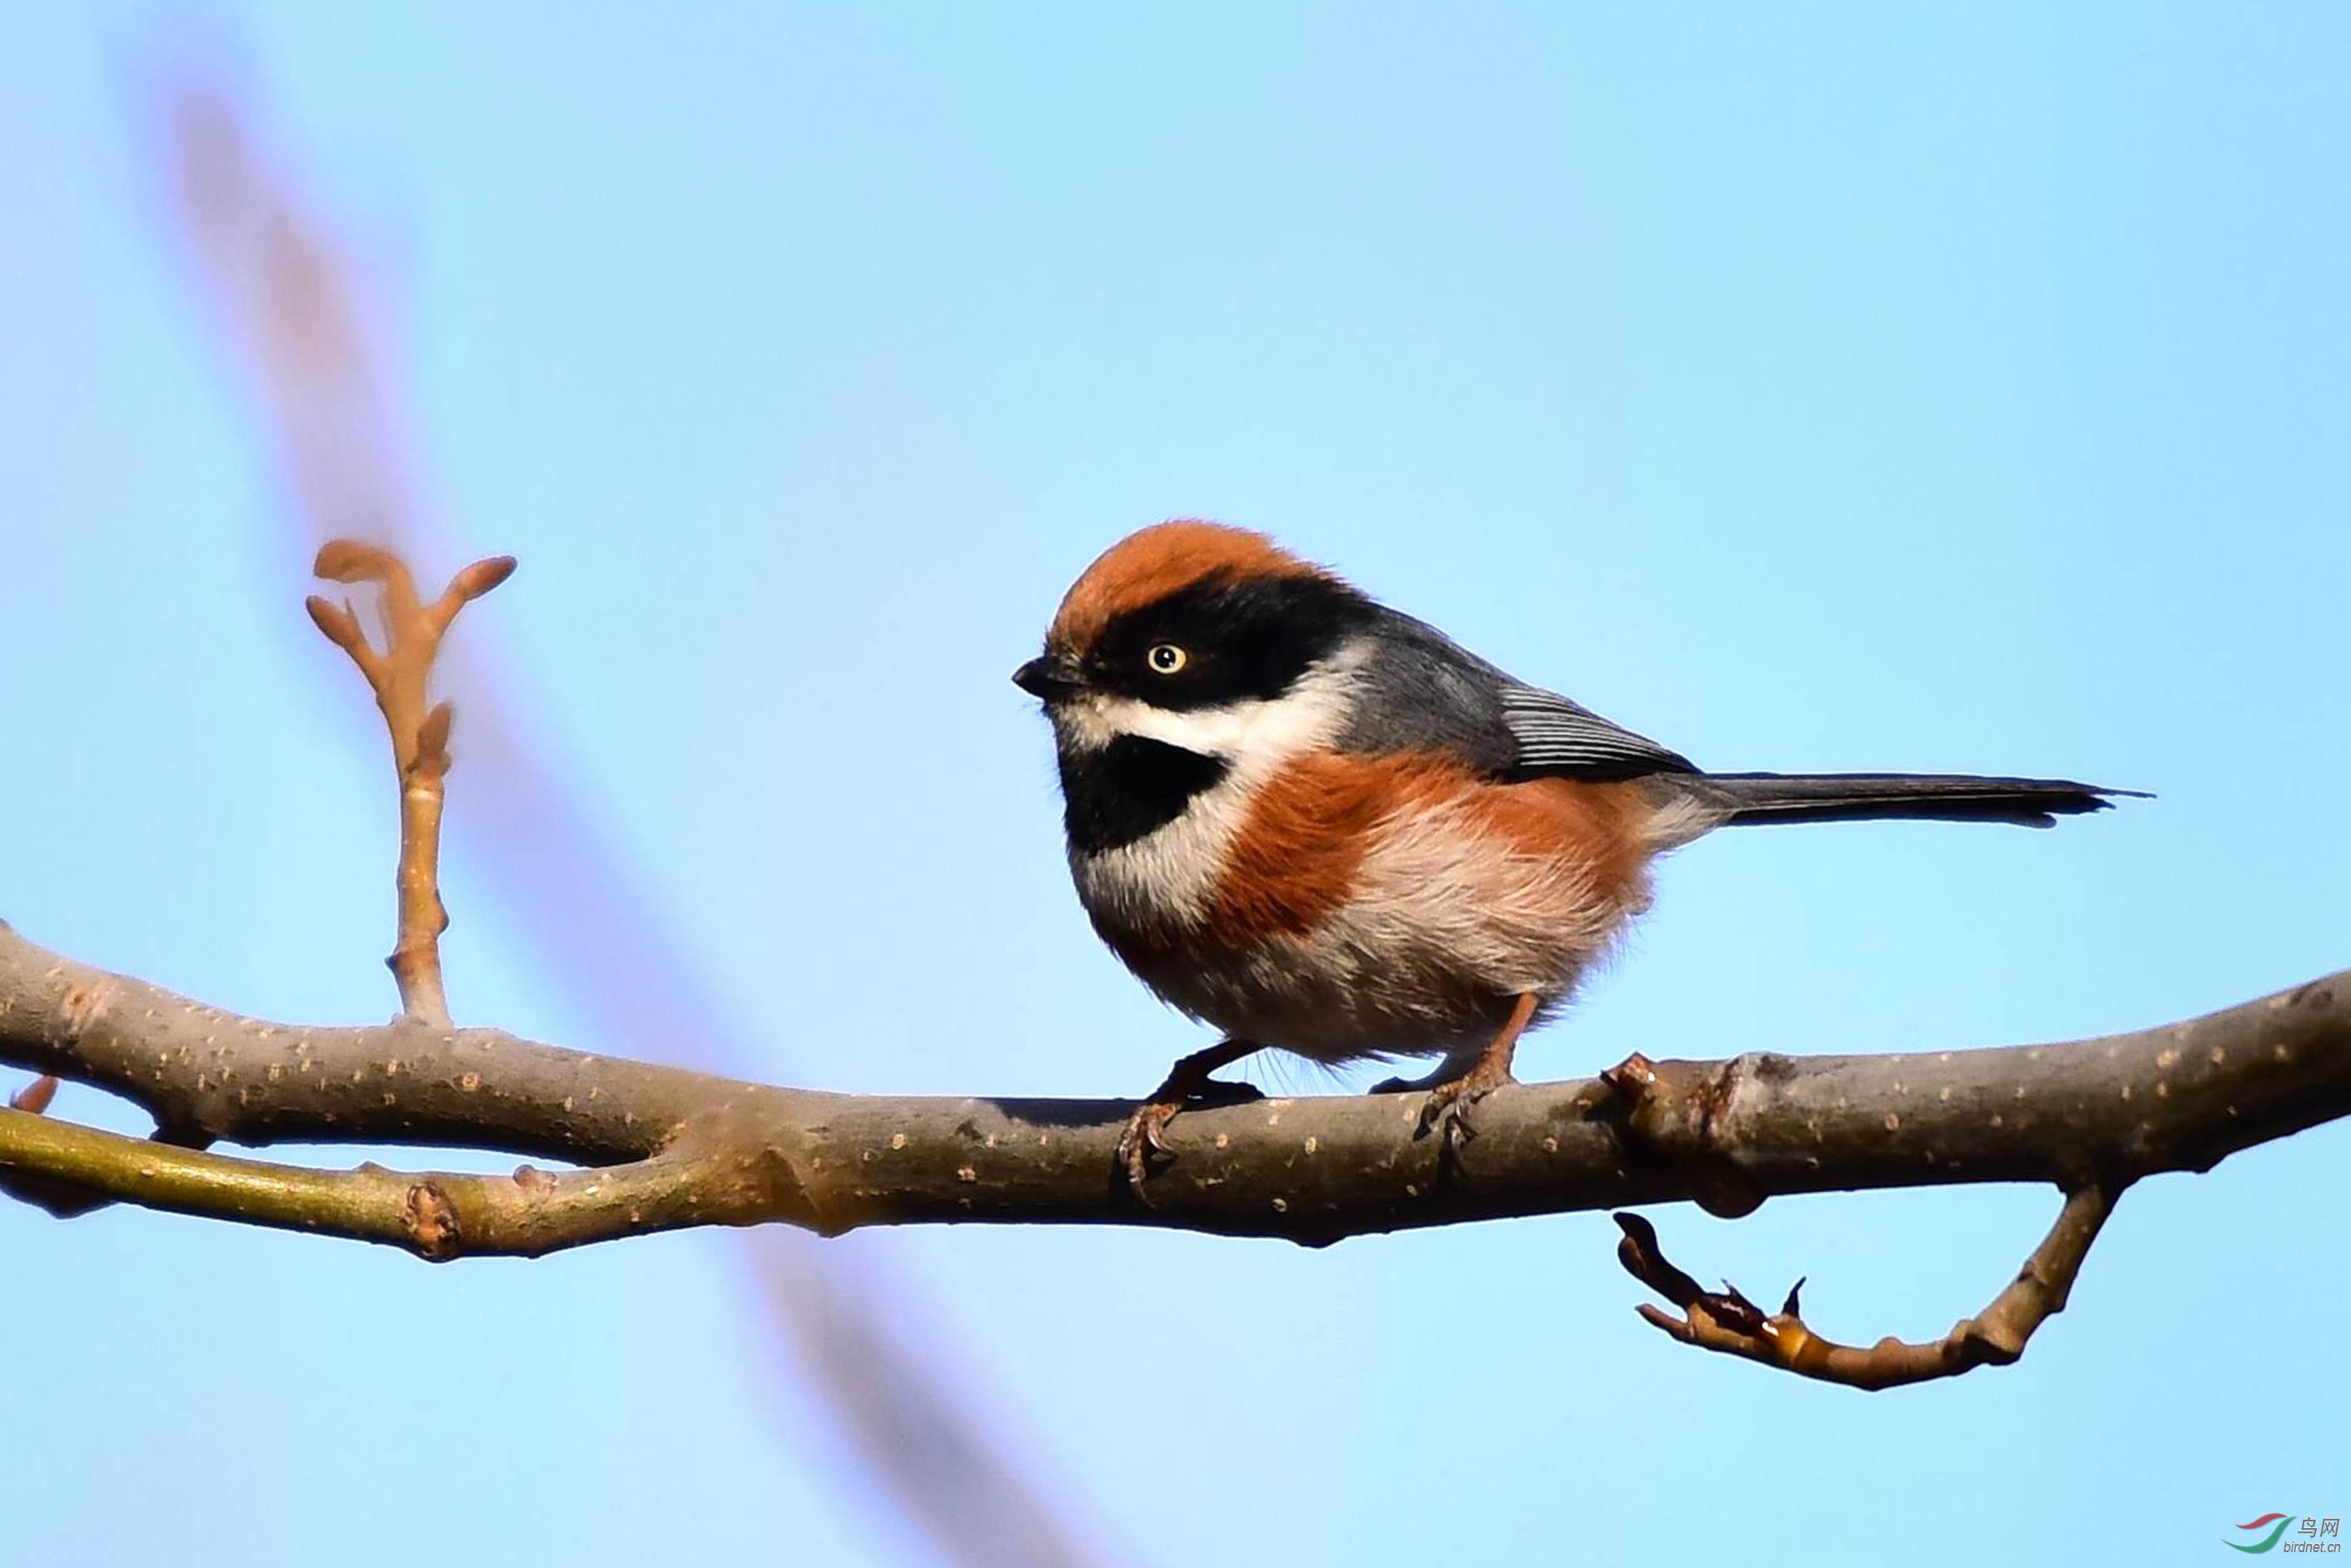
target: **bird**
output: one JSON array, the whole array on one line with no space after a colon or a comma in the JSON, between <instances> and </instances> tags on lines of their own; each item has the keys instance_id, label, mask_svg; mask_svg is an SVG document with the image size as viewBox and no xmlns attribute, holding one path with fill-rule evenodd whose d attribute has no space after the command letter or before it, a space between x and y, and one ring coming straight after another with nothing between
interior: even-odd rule
<instances>
[{"instance_id":1,"label":"bird","mask_svg":"<svg viewBox=\"0 0 2351 1568\"><path fill-rule=\"evenodd\" d=\"M1555 1016L1652 903L1651 868L1659 857L1723 826L1910 819L2045 826L2137 793L2059 779L1913 773L1716 773L1557 693L1520 681L1426 622L1395 610L1256 531L1188 517L1141 528L1100 555L1065 593L1037 655L1012 676L1042 706L1054 737L1069 871L1094 933L1154 994L1225 1038L1179 1059L1126 1124L1116 1157L1136 1193L1173 1151L1166 1130L1186 1104L1255 1096L1213 1073L1269 1047L1333 1067L1367 1060L1438 1059L1426 1077L1378 1087L1426 1092L1415 1135L1442 1124L1448 1149L1469 1135L1475 1102L1509 1081L1520 1036Z\"/></svg>"}]
</instances>

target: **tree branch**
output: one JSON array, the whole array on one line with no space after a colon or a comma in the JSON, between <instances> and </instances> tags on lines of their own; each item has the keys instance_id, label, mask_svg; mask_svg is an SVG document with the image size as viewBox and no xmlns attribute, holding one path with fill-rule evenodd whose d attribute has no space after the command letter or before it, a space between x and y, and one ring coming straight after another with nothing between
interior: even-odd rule
<instances>
[{"instance_id":1,"label":"tree branch","mask_svg":"<svg viewBox=\"0 0 2351 1568\"><path fill-rule=\"evenodd\" d=\"M0 1172L60 1180L153 1206L390 1241L430 1256L546 1249L681 1225L779 1221L829 1235L868 1225L936 1222L1117 1223L1326 1244L1348 1236L1465 1221L1690 1199L1733 1210L1780 1194L1974 1182L2047 1181L2074 1191L2168 1170L2203 1170L2231 1153L2351 1113L2351 972L2184 1023L2074 1043L1903 1055L1656 1062L1637 1095L1601 1080L1502 1088L1480 1104L1477 1137L1453 1157L1414 1132L1418 1095L1285 1099L1186 1113L1170 1131L1176 1161L1154 1176L1150 1206L1131 1197L1114 1163L1131 1102L853 1096L756 1084L528 1041L496 1030L434 1029L410 1018L371 1028L304 1028L239 1018L64 958L0 926L0 1062L109 1088L147 1107L175 1150L59 1140L53 1124L18 1112L0 1117ZM401 1201L421 1182L449 1198L458 1234L429 1245L384 1217L392 1182L371 1179L365 1219L339 1189L301 1186L318 1175L191 1153L218 1140L381 1143L485 1148L611 1169L507 1195L490 1177L399 1176ZM170 1172L173 1202L156 1204L148 1168ZM267 1206L251 1195L275 1181L284 1199Z\"/></svg>"}]
</instances>

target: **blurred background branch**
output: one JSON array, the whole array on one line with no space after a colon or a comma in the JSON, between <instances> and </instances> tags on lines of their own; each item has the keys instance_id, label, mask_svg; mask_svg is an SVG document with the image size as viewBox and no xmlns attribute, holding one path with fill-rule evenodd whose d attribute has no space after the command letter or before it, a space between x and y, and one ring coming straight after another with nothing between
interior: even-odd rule
<instances>
[{"instance_id":1,"label":"blurred background branch","mask_svg":"<svg viewBox=\"0 0 2351 1568\"><path fill-rule=\"evenodd\" d=\"M287 150L272 145L252 106L221 78L188 70L159 78L146 110L188 276L251 400L252 417L284 476L295 520L313 549L338 538L363 539L412 557L452 554L432 526L387 323L356 254L304 189ZM974 1565L1088 1564L1102 1560L1095 1542L1029 1470L1027 1458L935 1347L946 1342L925 1321L920 1293L877 1260L814 1252L800 1237L773 1232L744 1239L746 1277L768 1304L771 1322L837 1419L839 1435L947 1560ZM475 641L447 662L466 706L473 803L456 822L463 852L485 865L484 885L511 896L508 920L590 1020L613 1037L692 1051L699 1065L789 1071L771 1041L754 1051L733 1029L688 946L660 920L635 872L601 830L573 777L528 739L518 716L531 703Z\"/></svg>"}]
</instances>

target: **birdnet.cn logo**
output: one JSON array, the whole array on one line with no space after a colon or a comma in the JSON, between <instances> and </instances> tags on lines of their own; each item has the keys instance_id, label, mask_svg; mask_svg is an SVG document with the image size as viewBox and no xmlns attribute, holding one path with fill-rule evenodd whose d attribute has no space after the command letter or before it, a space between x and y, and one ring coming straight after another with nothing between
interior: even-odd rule
<instances>
[{"instance_id":1,"label":"birdnet.cn logo","mask_svg":"<svg viewBox=\"0 0 2351 1568\"><path fill-rule=\"evenodd\" d=\"M2299 1517L2271 1511L2235 1528L2241 1538L2223 1542L2241 1552L2262 1553L2271 1552L2340 1553L2340 1518Z\"/></svg>"}]
</instances>

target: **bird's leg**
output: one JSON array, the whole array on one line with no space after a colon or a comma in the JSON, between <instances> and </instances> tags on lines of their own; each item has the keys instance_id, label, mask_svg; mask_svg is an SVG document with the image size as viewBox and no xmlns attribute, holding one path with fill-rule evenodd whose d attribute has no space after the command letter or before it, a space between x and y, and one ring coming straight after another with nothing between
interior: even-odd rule
<instances>
[{"instance_id":1,"label":"bird's leg","mask_svg":"<svg viewBox=\"0 0 2351 1568\"><path fill-rule=\"evenodd\" d=\"M1262 1098L1261 1092L1248 1084L1222 1082L1210 1078L1214 1071L1257 1051L1260 1047L1247 1041L1228 1040L1177 1060L1164 1081L1134 1112L1119 1141L1116 1154L1133 1188L1140 1196L1148 1175L1151 1155L1172 1155L1163 1137L1166 1127L1191 1100L1212 1104L1238 1103Z\"/></svg>"},{"instance_id":2,"label":"bird's leg","mask_svg":"<svg viewBox=\"0 0 2351 1568\"><path fill-rule=\"evenodd\" d=\"M1516 1044L1533 1016L1538 1004L1538 996L1531 992L1519 995L1507 1019L1466 1072L1431 1086L1418 1120L1416 1136L1424 1135L1443 1122L1447 1124L1448 1147L1457 1136L1463 1143L1475 1135L1468 1116L1474 1103L1496 1088L1512 1081L1511 1069Z\"/></svg>"}]
</instances>

